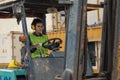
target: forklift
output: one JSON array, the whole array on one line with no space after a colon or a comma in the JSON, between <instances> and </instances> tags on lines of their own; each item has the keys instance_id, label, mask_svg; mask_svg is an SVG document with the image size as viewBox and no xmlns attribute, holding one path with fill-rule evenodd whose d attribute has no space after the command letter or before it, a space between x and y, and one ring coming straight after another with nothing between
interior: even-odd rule
<instances>
[{"instance_id":1,"label":"forklift","mask_svg":"<svg viewBox=\"0 0 120 80\"><path fill-rule=\"evenodd\" d=\"M30 55L27 56L28 62L28 68L26 69L12 69L12 71L8 69L0 69L0 80L118 80L120 79L120 74L119 55L119 49L120 23L120 17L119 19L120 11L120 1L118 0L105 0L104 3L99 4L101 5L96 5L93 7L103 8L104 10L103 20L102 29L101 51L100 66L100 70L98 74L93 73L91 62L89 56L87 42L88 44L87 35L87 0L58 0L58 3L61 4L66 5L68 14L67 13L66 30L66 43L65 52L63 56L60 55L55 58L41 58L35 59L37 60L32 59ZM32 53L30 51L30 42L28 34L25 16L24 1L23 1L18 2L18 3L7 6L8 7L13 7L13 11L16 16L18 23L21 19L22 22L23 32L27 39L26 40L26 44L28 53ZM45 72L45 66L50 66L48 67L52 70L49 72ZM35 79L34 78L30 76L33 71L35 72ZM56 51L51 54L60 54ZM13 73L14 77L13 79L11 76L11 72ZM49 42L55 39L51 39L47 41L45 42ZM7 7L1 7L0 10L1 10ZM41 65L45 65L42 69ZM57 46L53 45L55 49L56 47ZM38 67L36 64L34 63L38 63ZM16 78L20 76L20 78L18 79ZM9 73L7 74L5 76L5 73ZM55 65L53 64L50 63L55 63ZM46 48L50 49L47 47L46 47ZM63 54L63 53L59 53L61 54Z\"/></svg>"}]
</instances>

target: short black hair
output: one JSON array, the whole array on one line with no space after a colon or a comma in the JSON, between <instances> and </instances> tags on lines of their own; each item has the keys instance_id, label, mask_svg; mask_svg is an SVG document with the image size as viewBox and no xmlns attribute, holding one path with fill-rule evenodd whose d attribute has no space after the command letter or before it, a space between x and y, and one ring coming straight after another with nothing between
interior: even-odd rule
<instances>
[{"instance_id":1,"label":"short black hair","mask_svg":"<svg viewBox=\"0 0 120 80\"><path fill-rule=\"evenodd\" d=\"M35 20L34 18L31 24L32 25L36 26L37 23L43 23L43 20L39 18L35 18Z\"/></svg>"}]
</instances>

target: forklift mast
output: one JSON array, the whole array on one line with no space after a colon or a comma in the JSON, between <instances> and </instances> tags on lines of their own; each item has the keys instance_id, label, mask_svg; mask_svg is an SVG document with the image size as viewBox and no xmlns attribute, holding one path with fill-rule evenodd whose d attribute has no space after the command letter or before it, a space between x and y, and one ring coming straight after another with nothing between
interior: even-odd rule
<instances>
[{"instance_id":1,"label":"forklift mast","mask_svg":"<svg viewBox=\"0 0 120 80\"><path fill-rule=\"evenodd\" d=\"M84 57L85 50L85 46L86 38L85 40L86 33L85 33L87 29L86 30L87 26L86 20L87 16L86 18L87 14L86 16L87 8L87 0L75 0L72 2L68 2L72 4L69 5L68 13L69 12L67 16L67 21L66 25L67 23L66 27L67 25L66 39L66 43L65 54L66 52L65 66L66 70L65 68L65 74L67 71L71 71L69 72L72 73L73 76L73 80L79 80L81 80L84 72L84 60L83 56ZM65 78L64 80L69 80L69 79ZM65 3L63 2L67 3L64 1L60 3ZM72 80L71 78L70 80L71 80Z\"/></svg>"},{"instance_id":2,"label":"forklift mast","mask_svg":"<svg viewBox=\"0 0 120 80\"><path fill-rule=\"evenodd\" d=\"M86 17L87 13L86 6L87 8L87 0L60 0L58 1L62 4L67 4L69 5L69 9L68 10L69 14L67 16L67 24L66 45L65 54L66 52L66 56L65 63L66 61L64 74L63 76L63 80L119 80L120 78L119 72L120 74L119 67L120 68L118 64L119 64L119 48L120 30L120 1L118 0L104 0L104 4L103 2L99 7L104 9L103 21L102 28L102 32L101 51L101 57L100 61L101 65L100 68L100 72L97 74L92 73L91 68L92 66L87 64L90 64L88 53L86 47L87 49L87 35L87 21ZM89 76L88 74L89 72Z\"/></svg>"},{"instance_id":3,"label":"forklift mast","mask_svg":"<svg viewBox=\"0 0 120 80\"><path fill-rule=\"evenodd\" d=\"M101 67L100 72L104 72L107 76L106 76L108 80L119 80L120 78L120 71L119 58L120 60L119 55L120 55L119 50L120 46L119 48L120 31L120 1L118 0L105 0L104 3L104 10L103 25L102 35L101 52Z\"/></svg>"}]
</instances>

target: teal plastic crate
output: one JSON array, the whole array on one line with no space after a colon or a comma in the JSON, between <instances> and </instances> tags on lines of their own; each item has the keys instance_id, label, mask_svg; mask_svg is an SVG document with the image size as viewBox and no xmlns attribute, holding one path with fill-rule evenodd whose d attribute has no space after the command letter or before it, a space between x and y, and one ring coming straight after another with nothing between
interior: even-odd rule
<instances>
[{"instance_id":1,"label":"teal plastic crate","mask_svg":"<svg viewBox=\"0 0 120 80\"><path fill-rule=\"evenodd\" d=\"M17 80L17 76L26 76L26 72L25 69L0 69L0 80Z\"/></svg>"}]
</instances>

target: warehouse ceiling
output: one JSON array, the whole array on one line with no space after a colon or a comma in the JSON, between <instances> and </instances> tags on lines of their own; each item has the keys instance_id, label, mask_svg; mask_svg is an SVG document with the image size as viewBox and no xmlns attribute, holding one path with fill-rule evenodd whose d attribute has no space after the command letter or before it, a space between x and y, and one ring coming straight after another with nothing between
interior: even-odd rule
<instances>
[{"instance_id":1,"label":"warehouse ceiling","mask_svg":"<svg viewBox=\"0 0 120 80\"><path fill-rule=\"evenodd\" d=\"M39 15L47 13L47 9L50 8L54 7L55 9L56 7L57 11L65 10L67 7L67 5L62 4L58 4L58 0L23 0L26 2L24 3L26 15L30 17L36 16L40 16ZM12 8L8 8L6 9L0 10L0 18L8 18L13 16L12 12ZM8 5L16 3L22 0L10 0L9 3L8 0L1 0L0 3L1 3L3 4L0 4L0 8L4 7ZM94 10L98 9L99 5L92 5L88 4L88 11L93 10ZM4 3L1 1L8 1L6 2Z\"/></svg>"}]
</instances>

